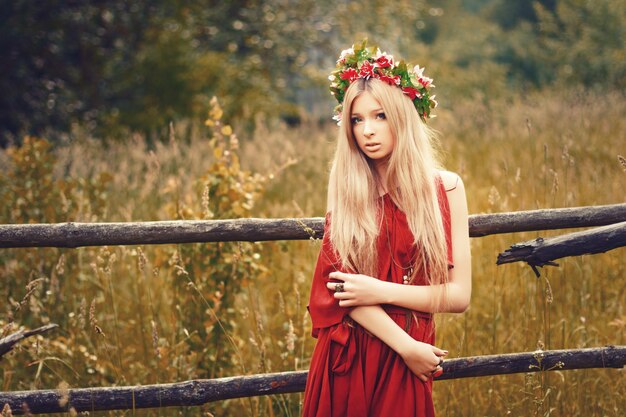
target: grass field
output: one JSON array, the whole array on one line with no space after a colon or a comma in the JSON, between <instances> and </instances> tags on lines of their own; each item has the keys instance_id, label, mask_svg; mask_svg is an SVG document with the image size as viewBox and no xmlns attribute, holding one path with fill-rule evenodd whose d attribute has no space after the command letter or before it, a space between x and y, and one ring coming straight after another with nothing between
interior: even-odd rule
<instances>
[{"instance_id":1,"label":"grass field","mask_svg":"<svg viewBox=\"0 0 626 417\"><path fill-rule=\"evenodd\" d=\"M0 251L0 293L5 306L0 318L0 338L22 326L31 328L53 321L61 326L57 332L28 341L1 361L0 389L11 390L161 383L238 374L306 369L313 345L306 308L308 289L320 241L203 244L67 249L17 249ZM334 126L303 125L297 128L273 127L236 140L214 111L209 117L214 131L194 124L176 126L169 141L148 146L141 136L133 136L125 143L104 143L74 132L71 139L53 149L47 142L30 138L22 147L0 152L0 195L5 203L0 211L1 223L81 221L127 221L206 218L323 216L328 165L334 144ZM441 109L432 125L439 131L445 167L462 175L467 189L470 214L625 202L626 168L617 158L626 154L626 101L621 94L548 93L504 101L457 103L454 109ZM561 234L565 231L490 236L472 240L474 289L470 309L462 315L440 315L437 343L454 357L510 352L625 344L626 249L561 260L558 267L545 267L539 280L525 264L495 265L496 255L513 244L536 237ZM626 379L620 370L584 370L512 375L436 382L434 399L440 416L621 416L626 408ZM178 415L289 416L299 415L300 394L239 400L174 410ZM110 414L114 415L172 415L171 409Z\"/></svg>"}]
</instances>

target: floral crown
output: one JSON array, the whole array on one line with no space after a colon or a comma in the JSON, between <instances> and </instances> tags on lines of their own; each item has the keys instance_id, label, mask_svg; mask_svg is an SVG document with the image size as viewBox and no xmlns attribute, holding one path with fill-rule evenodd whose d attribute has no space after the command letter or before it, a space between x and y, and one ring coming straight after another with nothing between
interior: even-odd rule
<instances>
[{"instance_id":1,"label":"floral crown","mask_svg":"<svg viewBox=\"0 0 626 417\"><path fill-rule=\"evenodd\" d=\"M438 106L434 95L431 96L429 89L435 87L432 79L423 75L424 68L420 68L418 64L411 69L408 64L403 61L395 62L392 56L380 51L379 47L373 46L367 47L367 38L359 45L355 44L350 48L342 51L335 69L328 78L331 82L330 89L331 93L339 103L335 110L334 120L341 121L342 110L345 93L351 83L361 78L365 79L376 78L390 85L399 87L412 101L420 117L424 120L435 116L430 114L432 109Z\"/></svg>"}]
</instances>

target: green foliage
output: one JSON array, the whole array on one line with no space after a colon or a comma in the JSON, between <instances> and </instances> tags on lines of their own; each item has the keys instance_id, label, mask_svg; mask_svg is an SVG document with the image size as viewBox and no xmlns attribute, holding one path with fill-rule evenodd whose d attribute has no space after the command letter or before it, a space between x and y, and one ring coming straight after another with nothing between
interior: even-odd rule
<instances>
[{"instance_id":1,"label":"green foliage","mask_svg":"<svg viewBox=\"0 0 626 417\"><path fill-rule=\"evenodd\" d=\"M75 2L52 1L35 3L23 0L3 4L0 32L1 69L0 86L4 92L0 100L0 144L6 146L8 139L25 130L34 133L42 133L47 129L67 131L72 120L91 124L118 106L117 100L124 99L116 95L120 77L132 66L132 57L141 43L144 33L151 21L156 9L151 1L139 1L132 4L118 0ZM131 92L125 91L126 97Z\"/></svg>"},{"instance_id":2,"label":"green foliage","mask_svg":"<svg viewBox=\"0 0 626 417\"><path fill-rule=\"evenodd\" d=\"M299 2L297 6L281 0L268 0L219 2L156 0L129 3L119 0L71 2L29 2L18 0L7 4L0 13L5 24L0 27L0 88L5 92L0 99L0 146L16 141L21 133L46 134L56 142L77 123L100 136L123 138L129 132L141 132L152 141L166 139L169 122L201 117L212 95L220 96L226 116L249 134L261 120L269 122L281 119L295 125L307 119L329 120L333 101L325 94L328 76L338 52L365 36L399 58L426 65L438 84L438 95L445 107L445 98L516 95L530 87L579 84L604 91L624 88L624 27L626 21L624 0L541 0L396 1L393 5L381 0L333 2L327 0Z\"/></svg>"},{"instance_id":3,"label":"green foliage","mask_svg":"<svg viewBox=\"0 0 626 417\"><path fill-rule=\"evenodd\" d=\"M515 85L543 87L549 85L563 86L567 88L576 85L588 89L603 90L623 90L626 83L626 73L624 45L624 28L626 24L626 3L622 0L615 1L599 0L590 1L560 0L553 5L549 2L533 2L533 19L520 20L515 26L506 32L507 40L496 57L497 61L507 65L509 78Z\"/></svg>"},{"instance_id":4,"label":"green foliage","mask_svg":"<svg viewBox=\"0 0 626 417\"><path fill-rule=\"evenodd\" d=\"M176 120L193 114L193 102L188 99L198 94L201 87L191 82L194 65L193 52L176 25L171 30L167 25L165 30L148 32L143 47L135 54L133 64L117 89L117 95L114 99L115 111L108 114L107 127L124 126L137 130L158 131L160 126L162 131L171 120Z\"/></svg>"},{"instance_id":5,"label":"green foliage","mask_svg":"<svg viewBox=\"0 0 626 417\"><path fill-rule=\"evenodd\" d=\"M537 22L537 17L535 10L535 4L539 4L543 7L549 10L553 10L558 0L492 0L488 0L482 11L493 21L504 29L511 29L523 22Z\"/></svg>"},{"instance_id":6,"label":"green foliage","mask_svg":"<svg viewBox=\"0 0 626 417\"><path fill-rule=\"evenodd\" d=\"M571 0L562 0L557 3L556 11L552 12L537 4L536 9L539 19L537 24L539 29L538 46L534 51L537 55L530 57L543 64L552 74L546 77L551 82L567 85L578 84L588 87L597 88L608 87L623 91L626 86L626 34L625 30L626 20L626 0L599 0L593 1Z\"/></svg>"},{"instance_id":7,"label":"green foliage","mask_svg":"<svg viewBox=\"0 0 626 417\"><path fill-rule=\"evenodd\" d=\"M128 129L163 138L169 121L199 116L212 95L223 97L225 114L246 128L253 127L255 117L283 118L297 123L306 112L329 103L328 97L318 91L339 47L344 47L359 33L410 48L414 33L409 30L407 39L401 28L414 28L426 8L426 3L404 1L389 11L385 2L373 1L369 4L353 1L336 4L330 1L302 2L295 8L291 3L278 0L215 2L209 5L199 0L181 3L168 0L129 3L117 0L85 1L67 5L61 2L41 2L31 8L26 1L11 2L3 11L3 25L0 31L0 49L7 59L1 59L0 86L6 93L0 100L0 146L16 140L20 132L68 131L72 122L80 123L104 136L121 136Z\"/></svg>"},{"instance_id":8,"label":"green foliage","mask_svg":"<svg viewBox=\"0 0 626 417\"><path fill-rule=\"evenodd\" d=\"M497 58L500 51L500 39L503 35L502 31L497 25L483 20L477 16L466 16L458 14L447 14L441 17L440 24L439 36L428 50L427 59L422 59L429 72L435 79L437 87L437 97L443 107L453 108L455 101L470 98L480 101L495 97L511 94L506 88L506 66L497 62Z\"/></svg>"}]
</instances>

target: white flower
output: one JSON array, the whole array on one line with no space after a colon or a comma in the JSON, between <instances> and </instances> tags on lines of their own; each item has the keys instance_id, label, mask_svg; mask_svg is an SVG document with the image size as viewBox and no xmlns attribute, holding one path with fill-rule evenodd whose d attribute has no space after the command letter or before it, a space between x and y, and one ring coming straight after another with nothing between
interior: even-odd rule
<instances>
[{"instance_id":1,"label":"white flower","mask_svg":"<svg viewBox=\"0 0 626 417\"><path fill-rule=\"evenodd\" d=\"M349 55L350 55L354 54L354 50L352 47L348 49L342 51L340 55L340 60L344 59Z\"/></svg>"},{"instance_id":2,"label":"white flower","mask_svg":"<svg viewBox=\"0 0 626 417\"><path fill-rule=\"evenodd\" d=\"M418 66L417 64L415 67L414 65L413 72L415 73L416 77L421 78L423 77L423 70L424 72L425 68L420 68L419 64Z\"/></svg>"},{"instance_id":3,"label":"white flower","mask_svg":"<svg viewBox=\"0 0 626 417\"><path fill-rule=\"evenodd\" d=\"M328 80L330 81L334 81L336 79L335 75L332 75L332 74L328 76Z\"/></svg>"},{"instance_id":4,"label":"white flower","mask_svg":"<svg viewBox=\"0 0 626 417\"><path fill-rule=\"evenodd\" d=\"M432 83L433 79L432 79L428 77L421 77L420 76L419 81L425 88L431 87L435 87Z\"/></svg>"}]
</instances>

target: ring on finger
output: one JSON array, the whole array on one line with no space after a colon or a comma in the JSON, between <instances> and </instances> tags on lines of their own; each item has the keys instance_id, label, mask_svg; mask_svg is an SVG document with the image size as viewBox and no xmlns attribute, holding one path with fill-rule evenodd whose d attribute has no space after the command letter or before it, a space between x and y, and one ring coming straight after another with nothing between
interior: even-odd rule
<instances>
[{"instance_id":1,"label":"ring on finger","mask_svg":"<svg viewBox=\"0 0 626 417\"><path fill-rule=\"evenodd\" d=\"M336 282L334 291L337 293L342 292L344 292L344 283L337 283Z\"/></svg>"}]
</instances>

